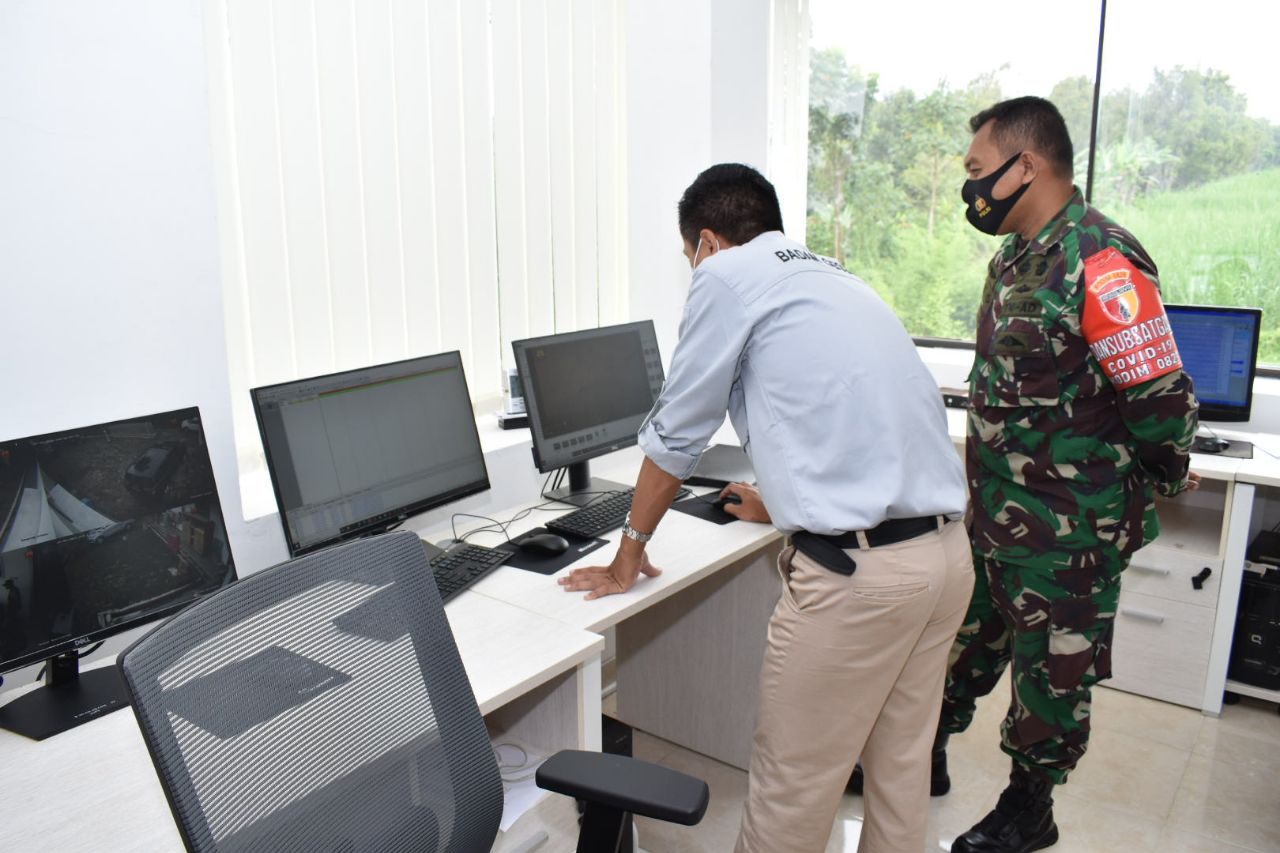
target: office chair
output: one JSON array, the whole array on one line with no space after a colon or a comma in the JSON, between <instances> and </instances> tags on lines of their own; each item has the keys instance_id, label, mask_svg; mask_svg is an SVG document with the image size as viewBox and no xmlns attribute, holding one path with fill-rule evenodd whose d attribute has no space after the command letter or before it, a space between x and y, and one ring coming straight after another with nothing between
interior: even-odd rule
<instances>
[{"instance_id":1,"label":"office chair","mask_svg":"<svg viewBox=\"0 0 1280 853\"><path fill-rule=\"evenodd\" d=\"M491 743L457 650L421 543L413 533L395 533L345 544L279 564L212 594L164 622L123 652L119 662L140 727L188 851L225 853L487 851L495 841L503 805L503 790ZM578 844L580 853L616 850L629 813L692 825L700 821L710 797L705 783L666 768L605 754L569 751L553 755L537 773L538 786L587 801Z\"/></svg>"}]
</instances>

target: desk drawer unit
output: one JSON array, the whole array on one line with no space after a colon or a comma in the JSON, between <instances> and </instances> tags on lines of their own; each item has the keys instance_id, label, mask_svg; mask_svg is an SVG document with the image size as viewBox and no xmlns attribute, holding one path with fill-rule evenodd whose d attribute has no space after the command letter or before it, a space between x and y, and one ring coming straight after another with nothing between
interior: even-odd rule
<instances>
[{"instance_id":1,"label":"desk drawer unit","mask_svg":"<svg viewBox=\"0 0 1280 853\"><path fill-rule=\"evenodd\" d=\"M1216 608L1223 563L1220 559L1151 545L1135 553L1123 576L1123 589L1128 592L1144 594L1201 607ZM1196 578L1201 578L1199 589L1194 582Z\"/></svg>"},{"instance_id":2,"label":"desk drawer unit","mask_svg":"<svg viewBox=\"0 0 1280 853\"><path fill-rule=\"evenodd\" d=\"M1128 588L1127 578L1116 619L1113 653L1113 678L1103 683L1115 688L1157 699L1197 708L1201 707L1207 673L1215 613L1214 609L1136 592Z\"/></svg>"}]
</instances>

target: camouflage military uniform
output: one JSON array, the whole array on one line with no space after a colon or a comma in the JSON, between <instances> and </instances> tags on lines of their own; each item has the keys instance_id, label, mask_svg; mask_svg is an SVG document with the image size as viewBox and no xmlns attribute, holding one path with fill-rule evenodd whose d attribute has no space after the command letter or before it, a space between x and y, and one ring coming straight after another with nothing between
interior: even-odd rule
<instances>
[{"instance_id":1,"label":"camouflage military uniform","mask_svg":"<svg viewBox=\"0 0 1280 853\"><path fill-rule=\"evenodd\" d=\"M1017 760L1063 782L1086 749L1089 728L1090 687L1110 675L1110 647L1122 573L1132 552L1153 540L1159 532L1153 493L1172 495L1186 489L1190 446L1198 423L1190 379L1180 369L1122 391L1113 388L1082 334L1085 258L1114 246L1157 285L1155 265L1133 237L1087 204L1078 192L1031 243L1013 234L991 261L979 312L975 363L971 375L966 455L976 579L971 605L952 651L940 727L943 732L960 732L971 722L976 699L992 690L1008 662L1013 661L1013 700L1002 730L1003 749Z\"/></svg>"}]
</instances>

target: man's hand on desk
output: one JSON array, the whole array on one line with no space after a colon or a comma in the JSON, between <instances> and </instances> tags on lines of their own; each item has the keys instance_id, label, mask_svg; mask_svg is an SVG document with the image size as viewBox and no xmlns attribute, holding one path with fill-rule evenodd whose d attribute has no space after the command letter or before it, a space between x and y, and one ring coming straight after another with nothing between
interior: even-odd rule
<instances>
[{"instance_id":1,"label":"man's hand on desk","mask_svg":"<svg viewBox=\"0 0 1280 853\"><path fill-rule=\"evenodd\" d=\"M635 554L625 552L621 547L609 566L576 569L557 581L568 592L586 591L585 600L591 600L608 595L626 592L633 586L641 574L651 577L661 574L661 570L654 566L642 550Z\"/></svg>"},{"instance_id":2,"label":"man's hand on desk","mask_svg":"<svg viewBox=\"0 0 1280 853\"><path fill-rule=\"evenodd\" d=\"M1188 492L1194 491L1200 488L1202 478L1201 475L1193 471L1188 471L1188 482L1186 490Z\"/></svg>"},{"instance_id":3,"label":"man's hand on desk","mask_svg":"<svg viewBox=\"0 0 1280 853\"><path fill-rule=\"evenodd\" d=\"M721 499L733 494L740 499L741 503L726 503L723 508L725 512L741 520L760 523L771 523L771 518L756 487L745 483L732 483L724 488L720 494Z\"/></svg>"}]
</instances>

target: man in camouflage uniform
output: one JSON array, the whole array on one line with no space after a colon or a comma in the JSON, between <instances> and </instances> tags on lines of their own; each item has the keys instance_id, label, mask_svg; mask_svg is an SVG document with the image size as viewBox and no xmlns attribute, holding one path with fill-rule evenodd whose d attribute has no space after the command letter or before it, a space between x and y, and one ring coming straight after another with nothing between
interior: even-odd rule
<instances>
[{"instance_id":1,"label":"man in camouflage uniform","mask_svg":"<svg viewBox=\"0 0 1280 853\"><path fill-rule=\"evenodd\" d=\"M1014 759L1011 780L996 809L955 842L953 852L1019 853L1051 846L1059 835L1051 813L1053 785L1062 784L1087 749L1091 686L1110 676L1110 649L1122 571L1133 553L1160 532L1153 495L1173 496L1197 484L1187 465L1198 412L1189 377L1182 371L1158 295L1155 264L1133 236L1087 204L1072 182L1072 147L1064 122L1054 105L1035 97L999 103L970 120L975 135L965 163L970 178L963 191L971 224L988 233L1010 235L990 263L978 317L975 363L971 375L966 452L976 583L969 611L952 650L936 753L945 779L945 738L968 727L978 698L990 692L1012 660L1012 703L1002 727L1002 749ZM1117 358L1117 343L1137 347Z\"/></svg>"}]
</instances>

